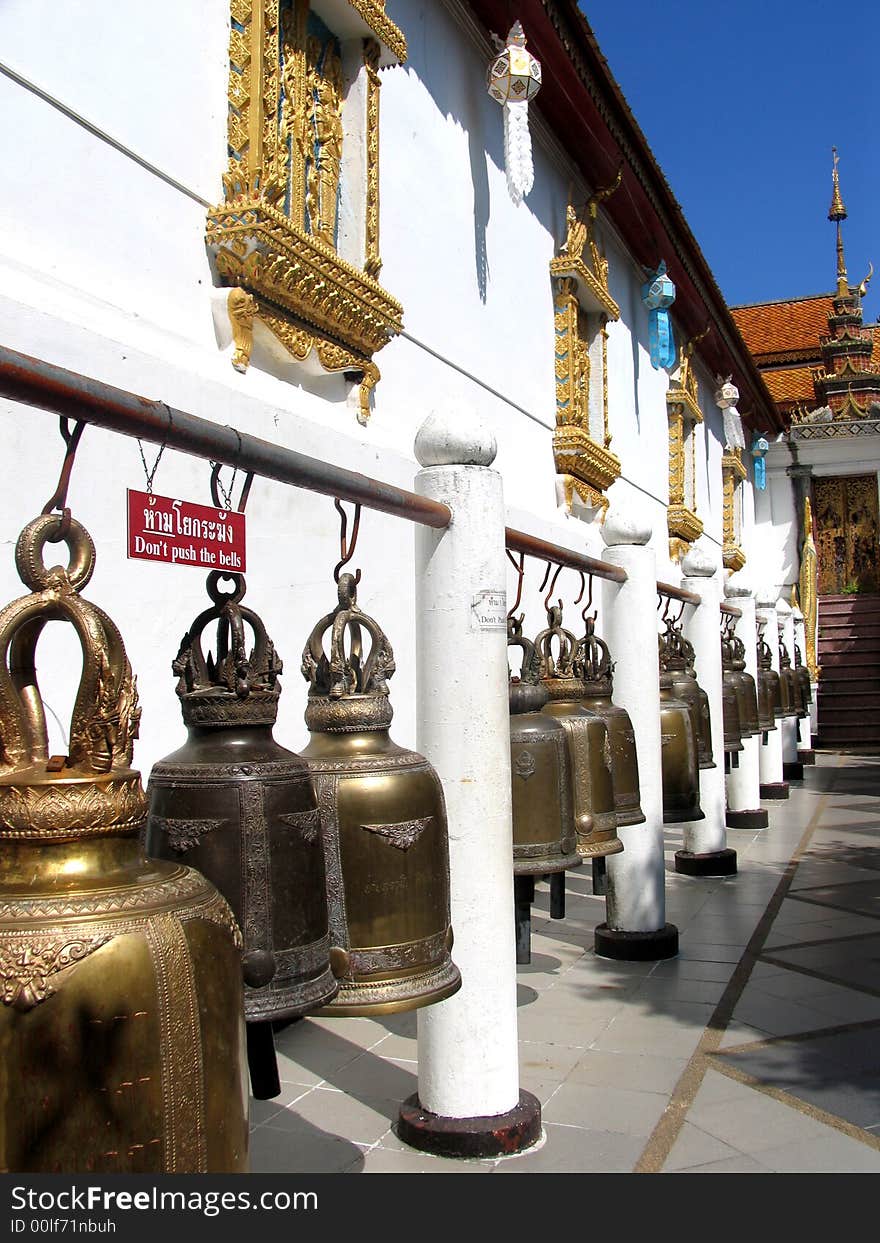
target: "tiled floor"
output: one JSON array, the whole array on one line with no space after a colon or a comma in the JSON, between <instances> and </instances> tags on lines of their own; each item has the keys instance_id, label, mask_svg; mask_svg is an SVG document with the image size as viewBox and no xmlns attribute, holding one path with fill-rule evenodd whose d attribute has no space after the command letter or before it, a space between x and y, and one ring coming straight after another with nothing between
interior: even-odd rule
<instances>
[{"instance_id":1,"label":"tiled floor","mask_svg":"<svg viewBox=\"0 0 880 1243\"><path fill-rule=\"evenodd\" d=\"M681 843L673 831L667 838L667 918L681 930L680 957L659 964L622 964L600 959L592 953L593 927L605 918L605 900L594 896L587 868L568 874L567 918L550 921L547 886L539 886L533 920L532 963L518 969L521 1084L542 1100L545 1139L517 1159L465 1162L432 1158L405 1147L393 1131L400 1102L417 1090L416 1019L411 1013L384 1019L304 1019L277 1036L283 1092L275 1101L252 1103L252 1171L522 1173L536 1172L880 1172L880 757L818 755L804 782L792 784L789 801L769 803L769 830L728 832L728 844L738 851L739 874L729 879L693 880L674 874L671 857Z\"/></svg>"}]
</instances>

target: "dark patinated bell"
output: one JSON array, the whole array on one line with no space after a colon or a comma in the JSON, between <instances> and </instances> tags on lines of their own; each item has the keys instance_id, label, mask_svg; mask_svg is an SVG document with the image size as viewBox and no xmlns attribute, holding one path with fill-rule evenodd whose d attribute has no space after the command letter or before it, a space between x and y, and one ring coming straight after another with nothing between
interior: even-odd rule
<instances>
[{"instance_id":1,"label":"dark patinated bell","mask_svg":"<svg viewBox=\"0 0 880 1243\"><path fill-rule=\"evenodd\" d=\"M785 686L787 692L788 710L784 715L802 717L806 715L806 706L804 702L801 682L791 664L791 658L785 645L780 642L780 680Z\"/></svg>"},{"instance_id":2,"label":"dark patinated bell","mask_svg":"<svg viewBox=\"0 0 880 1243\"><path fill-rule=\"evenodd\" d=\"M611 742L606 724L601 717L584 706L585 687L575 664L576 644L574 635L562 627L562 601L547 610L548 627L537 636L535 643L541 662L542 681L549 694L549 700L542 711L558 720L566 731L573 775L574 809L578 854L585 858L596 858L618 853L624 848L617 835ZM554 639L557 644L557 655L552 654Z\"/></svg>"},{"instance_id":3,"label":"dark patinated bell","mask_svg":"<svg viewBox=\"0 0 880 1243\"><path fill-rule=\"evenodd\" d=\"M735 681L727 657L722 655L722 700L724 747L725 756L733 756L743 750L741 717Z\"/></svg>"},{"instance_id":4,"label":"dark patinated bell","mask_svg":"<svg viewBox=\"0 0 880 1243\"><path fill-rule=\"evenodd\" d=\"M577 852L573 810L572 776L565 729L559 721L541 711L548 698L548 691L541 681L540 662L534 645L522 635L522 618L508 617L508 646L521 648L523 653L520 677L511 677L509 686L513 828L513 875L547 875L581 865L582 859Z\"/></svg>"},{"instance_id":5,"label":"dark patinated bell","mask_svg":"<svg viewBox=\"0 0 880 1243\"><path fill-rule=\"evenodd\" d=\"M310 684L305 720L312 738L301 754L309 765L317 791L326 864L332 961L341 986L338 995L324 1011L327 1015L364 1016L407 1010L443 1000L461 988L461 977L450 956L453 939L450 917L449 862L445 802L440 779L425 757L396 745L388 736L392 713L387 682L396 670L391 645L376 621L357 607L355 577L345 572L338 579L338 606L315 625L303 652L302 673ZM370 652L363 651L364 632L370 638ZM329 655L322 643L330 631Z\"/></svg>"},{"instance_id":6,"label":"dark patinated bell","mask_svg":"<svg viewBox=\"0 0 880 1243\"><path fill-rule=\"evenodd\" d=\"M775 720L783 716L783 703L781 695L779 673L772 668L772 652L766 640L761 636L758 646L759 698L759 717L762 731L776 728ZM773 724L765 724L772 716Z\"/></svg>"},{"instance_id":7,"label":"dark patinated bell","mask_svg":"<svg viewBox=\"0 0 880 1243\"><path fill-rule=\"evenodd\" d=\"M140 714L136 684L119 631L106 613L80 596L94 569L95 547L85 528L70 517L64 534L60 515L43 514L23 530L15 552L19 572L31 592L0 611L0 1171L22 1173L142 1174L246 1173L248 1166L248 1122L239 933L228 905L204 876L180 863L146 859L138 839L147 814L147 800L132 761ZM51 756L35 660L39 639L47 623L69 623L82 645L82 671L70 722L68 754ZM69 546L70 565L43 565L45 543L61 538Z\"/></svg>"},{"instance_id":8,"label":"dark patinated bell","mask_svg":"<svg viewBox=\"0 0 880 1243\"><path fill-rule=\"evenodd\" d=\"M805 716L809 714L808 710L813 698L811 681L809 671L803 661L799 645L795 644L795 674L800 684Z\"/></svg>"},{"instance_id":9,"label":"dark patinated bell","mask_svg":"<svg viewBox=\"0 0 880 1243\"><path fill-rule=\"evenodd\" d=\"M737 635L731 635L722 644L722 664L724 676L728 676L736 695L741 737L752 737L760 731L758 712L757 691L755 681L745 668L745 647L743 642Z\"/></svg>"},{"instance_id":10,"label":"dark patinated bell","mask_svg":"<svg viewBox=\"0 0 880 1243\"><path fill-rule=\"evenodd\" d=\"M584 693L583 706L603 720L607 728L611 746L614 804L618 827L644 823L646 819L640 805L639 772L634 730L628 712L612 702L614 665L607 644L595 634L593 619L586 619L587 631L578 644L575 660L577 669L584 681Z\"/></svg>"},{"instance_id":11,"label":"dark patinated bell","mask_svg":"<svg viewBox=\"0 0 880 1243\"><path fill-rule=\"evenodd\" d=\"M715 767L712 751L710 714L708 697L697 681L694 665L694 649L673 620L668 618L666 622L666 632L660 639L661 667L671 678L670 686L674 696L686 704L691 714L694 736L696 741L698 769L706 769Z\"/></svg>"},{"instance_id":12,"label":"dark patinated bell","mask_svg":"<svg viewBox=\"0 0 880 1243\"><path fill-rule=\"evenodd\" d=\"M663 795L663 823L675 823L695 821L706 818L700 806L697 744L693 721L694 715L691 706L676 696L674 688L675 676L666 670L667 650L661 635L659 644L660 674L660 704L661 756Z\"/></svg>"},{"instance_id":13,"label":"dark patinated bell","mask_svg":"<svg viewBox=\"0 0 880 1243\"><path fill-rule=\"evenodd\" d=\"M245 1017L250 1025L295 1018L322 1006L339 988L331 970L324 864L315 794L306 762L274 741L282 665L258 615L240 603L245 592L244 577L234 575L235 589L230 595L219 592L219 572L212 572L206 585L213 605L199 615L185 635L173 665L187 736L185 745L155 765L148 784L150 810L145 846L151 856L189 863L212 881L228 900L242 929ZM254 1052L261 1034L249 1028L254 1095L262 1096ZM206 627L217 622L216 659L203 651L202 636ZM245 627L253 631L254 645L248 654Z\"/></svg>"}]
</instances>

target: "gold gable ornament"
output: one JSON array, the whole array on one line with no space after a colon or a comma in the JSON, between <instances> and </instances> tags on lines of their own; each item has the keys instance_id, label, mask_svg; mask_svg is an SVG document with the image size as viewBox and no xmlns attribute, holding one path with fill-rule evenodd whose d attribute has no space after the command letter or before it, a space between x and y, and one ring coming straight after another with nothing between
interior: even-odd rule
<instances>
[{"instance_id":1,"label":"gold gable ornament","mask_svg":"<svg viewBox=\"0 0 880 1243\"><path fill-rule=\"evenodd\" d=\"M342 372L360 385L358 420L368 422L370 394L380 376L372 356L402 330L402 307L379 283L379 66L406 59L406 39L386 14L381 0L232 0L229 53L228 126L229 162L223 181L226 200L208 211L206 241L221 282L244 295L230 294L227 309L234 342L232 366L244 372L250 363L256 324L262 324L298 362L314 356L325 371ZM345 235L339 218L340 186L347 181L347 157L358 143L357 128L352 75L363 78L362 158L362 214Z\"/></svg>"},{"instance_id":2,"label":"gold gable ornament","mask_svg":"<svg viewBox=\"0 0 880 1243\"><path fill-rule=\"evenodd\" d=\"M681 345L677 375L672 378L666 396L669 449L669 503L667 514L670 560L679 561L703 532L703 524L696 511L696 458L695 429L704 419L699 405L698 382L693 361L696 344L706 336L709 330L708 326L703 332Z\"/></svg>"}]
</instances>

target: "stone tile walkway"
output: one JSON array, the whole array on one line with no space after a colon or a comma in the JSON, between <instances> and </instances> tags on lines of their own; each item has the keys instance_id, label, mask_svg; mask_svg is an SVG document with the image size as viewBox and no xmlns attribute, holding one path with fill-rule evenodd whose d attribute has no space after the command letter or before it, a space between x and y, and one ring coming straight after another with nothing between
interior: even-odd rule
<instances>
[{"instance_id":1,"label":"stone tile walkway","mask_svg":"<svg viewBox=\"0 0 880 1243\"><path fill-rule=\"evenodd\" d=\"M465 1162L428 1157L404 1146L393 1132L400 1102L417 1089L416 1017L410 1013L381 1020L309 1018L290 1026L277 1037L283 1092L273 1101L252 1103L251 1165L253 1172L452 1173L609 1172L880 1172L880 757L821 755L786 802L771 802L769 830L728 832L728 844L738 851L739 873L735 878L695 880L674 874L672 856L681 843L675 831L667 834L667 918L681 930L680 957L658 964L625 964L599 959L592 952L593 928L606 917L604 899L593 896L589 869L567 873L567 919L550 921L548 887L539 884L533 920L532 963L518 969L521 1084L542 1100L545 1137L541 1145L514 1159Z\"/></svg>"}]
</instances>

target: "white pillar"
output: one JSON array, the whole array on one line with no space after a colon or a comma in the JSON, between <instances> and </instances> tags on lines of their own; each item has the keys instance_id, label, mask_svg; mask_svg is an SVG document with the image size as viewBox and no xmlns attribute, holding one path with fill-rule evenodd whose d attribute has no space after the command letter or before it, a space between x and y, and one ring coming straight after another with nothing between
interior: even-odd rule
<instances>
[{"instance_id":1,"label":"white pillar","mask_svg":"<svg viewBox=\"0 0 880 1243\"><path fill-rule=\"evenodd\" d=\"M759 752L761 744L761 733L743 739L743 750L739 755L739 764L727 774L727 812L726 821L729 828L760 829L768 827L768 811L760 806ZM754 594L748 582L740 572L729 577L725 585L725 595L729 602L742 610L742 616L736 620L734 631L744 645L745 672L751 675L757 687L758 672L756 615Z\"/></svg>"},{"instance_id":2,"label":"white pillar","mask_svg":"<svg viewBox=\"0 0 880 1243\"><path fill-rule=\"evenodd\" d=\"M646 818L645 824L618 828L624 851L607 859L607 921L595 930L595 953L608 958L646 961L674 956L678 950L678 928L665 922L665 872L663 830L658 645L656 614L656 563L654 551L646 546L651 536L651 523L644 516L612 507L600 531L607 548L605 560L627 571L627 582L619 584L603 580L603 632L615 661L614 700L628 711L635 735L639 772L641 806Z\"/></svg>"},{"instance_id":3,"label":"white pillar","mask_svg":"<svg viewBox=\"0 0 880 1243\"><path fill-rule=\"evenodd\" d=\"M788 798L788 786L783 777L782 738L782 718L776 718L777 728L767 733L767 740L760 745L759 756L760 798L775 799ZM771 667L779 674L779 652L776 604L776 590L758 593L756 615L759 628L763 625L763 637L772 652Z\"/></svg>"},{"instance_id":4,"label":"white pillar","mask_svg":"<svg viewBox=\"0 0 880 1243\"><path fill-rule=\"evenodd\" d=\"M814 763L811 722L812 718L811 705L807 705L807 715L798 721L798 759L801 763L810 764ZM794 628L794 642L800 651L802 661L806 662L805 622L803 613L799 607L794 607L792 613ZM815 699L815 688L812 693Z\"/></svg>"},{"instance_id":5,"label":"white pillar","mask_svg":"<svg viewBox=\"0 0 880 1243\"><path fill-rule=\"evenodd\" d=\"M798 718L794 715L783 717L780 723L782 734L783 777L787 780L800 779L803 774L802 766L797 762L798 732ZM791 607L784 599L777 602L777 622L780 647L784 647L789 656L792 669L794 665L794 650L793 643L794 631L793 612Z\"/></svg>"},{"instance_id":6,"label":"white pillar","mask_svg":"<svg viewBox=\"0 0 880 1243\"><path fill-rule=\"evenodd\" d=\"M444 531L418 526L415 539L418 701L418 746L437 770L443 785L448 814L453 958L463 975L461 991L445 1001L422 1009L418 1013L418 1094L401 1107L400 1134L410 1145L448 1156L488 1156L524 1149L541 1137L540 1102L519 1088L516 990L506 608L505 515L501 475L489 468L496 455L496 440L471 413L463 420L433 414L415 437L415 454L423 468L416 477L416 492L451 507L453 519Z\"/></svg>"},{"instance_id":7,"label":"white pillar","mask_svg":"<svg viewBox=\"0 0 880 1243\"><path fill-rule=\"evenodd\" d=\"M712 753L715 767L699 769L700 800L704 820L683 823L683 849L675 855L676 871L689 875L702 876L730 875L736 873L736 852L726 847L726 805L724 772L720 594L721 590L717 561L701 548L692 547L683 559L681 587L700 595L702 602L699 606L685 605L683 633L694 649L696 677L709 702Z\"/></svg>"}]
</instances>

